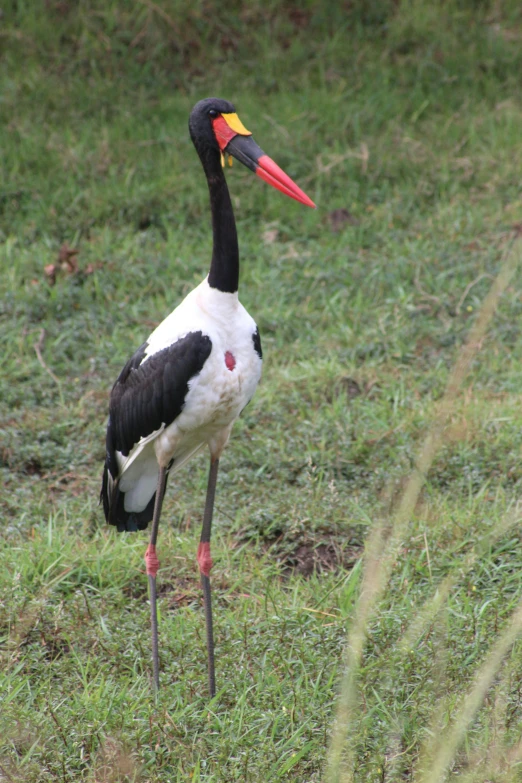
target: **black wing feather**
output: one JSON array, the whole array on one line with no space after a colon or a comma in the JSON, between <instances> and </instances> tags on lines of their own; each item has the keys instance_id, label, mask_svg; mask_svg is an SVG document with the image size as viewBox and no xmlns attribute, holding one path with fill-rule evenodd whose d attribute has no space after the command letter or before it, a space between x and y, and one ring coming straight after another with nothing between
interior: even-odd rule
<instances>
[{"instance_id":1,"label":"black wing feather","mask_svg":"<svg viewBox=\"0 0 522 783\"><path fill-rule=\"evenodd\" d=\"M101 497L107 521L121 529L144 529L152 517L154 497L144 511L130 514L123 509L123 497L118 488L118 468L115 452L119 451L126 457L140 439L173 422L182 411L190 382L200 372L212 349L210 337L199 331L190 333L170 346L146 358L148 343L144 343L125 365L111 392L106 441L106 457L102 485ZM109 472L113 482L109 487Z\"/></svg>"},{"instance_id":2,"label":"black wing feather","mask_svg":"<svg viewBox=\"0 0 522 783\"><path fill-rule=\"evenodd\" d=\"M256 331L252 336L254 349L258 355L261 360L263 356L262 350L261 340L258 327L256 325Z\"/></svg>"}]
</instances>

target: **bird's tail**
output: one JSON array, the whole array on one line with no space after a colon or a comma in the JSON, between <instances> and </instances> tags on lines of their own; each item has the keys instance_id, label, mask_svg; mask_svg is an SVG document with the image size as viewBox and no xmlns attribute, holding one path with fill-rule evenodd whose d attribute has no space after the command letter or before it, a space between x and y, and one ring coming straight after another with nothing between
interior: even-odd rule
<instances>
[{"instance_id":1,"label":"bird's tail","mask_svg":"<svg viewBox=\"0 0 522 783\"><path fill-rule=\"evenodd\" d=\"M110 524L116 526L119 532L128 531L134 531L146 529L153 516L156 493L155 491L147 505L142 511L126 511L124 505L125 493L121 492L119 487L120 479L112 476L108 462L106 459L103 472L102 485L100 496L100 502L102 503L106 520Z\"/></svg>"}]
</instances>

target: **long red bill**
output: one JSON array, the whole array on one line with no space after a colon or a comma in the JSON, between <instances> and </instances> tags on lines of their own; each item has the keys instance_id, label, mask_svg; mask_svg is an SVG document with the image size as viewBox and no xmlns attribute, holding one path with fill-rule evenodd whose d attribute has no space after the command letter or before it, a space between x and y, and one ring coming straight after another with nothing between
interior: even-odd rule
<instances>
[{"instance_id":1,"label":"long red bill","mask_svg":"<svg viewBox=\"0 0 522 783\"><path fill-rule=\"evenodd\" d=\"M314 203L291 179L268 155L264 154L255 162L257 163L256 174L270 185L299 202L313 208L317 207Z\"/></svg>"},{"instance_id":2,"label":"long red bill","mask_svg":"<svg viewBox=\"0 0 522 783\"><path fill-rule=\"evenodd\" d=\"M234 127L225 119L223 114L221 123L216 119L213 123L216 140L222 153L231 155L269 184L297 201L315 209L315 204L292 180L256 143L248 131L239 132L236 127L239 120L234 121Z\"/></svg>"}]
</instances>

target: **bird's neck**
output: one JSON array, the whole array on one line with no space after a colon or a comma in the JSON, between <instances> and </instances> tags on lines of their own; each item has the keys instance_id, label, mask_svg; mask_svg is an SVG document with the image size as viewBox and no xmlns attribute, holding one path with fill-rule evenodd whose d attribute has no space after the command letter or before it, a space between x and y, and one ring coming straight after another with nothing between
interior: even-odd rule
<instances>
[{"instance_id":1,"label":"bird's neck","mask_svg":"<svg viewBox=\"0 0 522 783\"><path fill-rule=\"evenodd\" d=\"M208 282L211 287L223 292L232 293L238 291L239 269L239 254L237 234L235 220L230 196L221 164L219 154L214 153L202 161L209 187L213 235L213 250Z\"/></svg>"}]
</instances>

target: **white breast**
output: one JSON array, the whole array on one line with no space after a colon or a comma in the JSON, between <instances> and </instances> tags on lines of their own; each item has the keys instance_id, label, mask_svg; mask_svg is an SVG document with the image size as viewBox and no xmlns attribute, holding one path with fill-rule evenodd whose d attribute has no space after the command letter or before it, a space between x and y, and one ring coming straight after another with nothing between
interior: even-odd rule
<instances>
[{"instance_id":1,"label":"white breast","mask_svg":"<svg viewBox=\"0 0 522 783\"><path fill-rule=\"evenodd\" d=\"M190 381L184 407L177 419L159 434L155 442L155 451L159 462L166 465L174 458L177 468L186 457L205 444L220 450L226 443L232 424L253 396L261 375L261 360L254 348L253 335L256 329L255 322L238 300L237 294L223 293L209 287L205 279L150 336L147 356L168 346L189 332L200 331L209 337L212 343L212 350L200 373ZM227 367L226 358L227 351L231 356L229 363L235 362L232 370Z\"/></svg>"}]
</instances>

